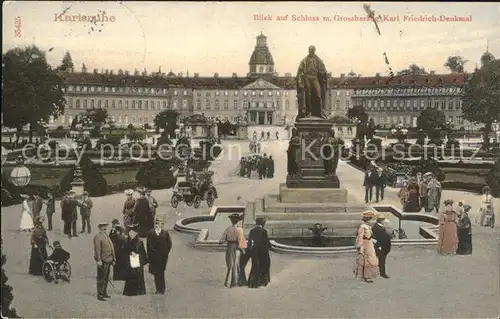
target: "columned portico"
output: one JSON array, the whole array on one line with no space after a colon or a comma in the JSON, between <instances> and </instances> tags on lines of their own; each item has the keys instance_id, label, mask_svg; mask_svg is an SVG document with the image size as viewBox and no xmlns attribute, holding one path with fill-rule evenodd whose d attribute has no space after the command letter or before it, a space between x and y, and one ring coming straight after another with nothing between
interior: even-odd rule
<instances>
[{"instance_id":1,"label":"columned portico","mask_svg":"<svg viewBox=\"0 0 500 319\"><path fill-rule=\"evenodd\" d=\"M257 108L253 109L249 109L247 117L249 120L248 124L255 125L274 125L275 123L275 114L273 109L264 109Z\"/></svg>"}]
</instances>

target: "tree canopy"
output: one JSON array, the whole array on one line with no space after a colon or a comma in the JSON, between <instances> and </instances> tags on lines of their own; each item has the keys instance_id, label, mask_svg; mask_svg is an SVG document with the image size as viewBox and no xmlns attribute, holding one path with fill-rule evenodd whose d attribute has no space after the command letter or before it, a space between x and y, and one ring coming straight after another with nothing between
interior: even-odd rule
<instances>
[{"instance_id":1,"label":"tree canopy","mask_svg":"<svg viewBox=\"0 0 500 319\"><path fill-rule=\"evenodd\" d=\"M180 114L176 110L172 110L168 109L157 114L154 119L154 126L157 131L161 130L159 129L164 129L170 136L174 136L175 134L175 130L177 127L177 118L178 118Z\"/></svg>"},{"instance_id":2,"label":"tree canopy","mask_svg":"<svg viewBox=\"0 0 500 319\"><path fill-rule=\"evenodd\" d=\"M465 60L463 57L459 56L449 56L444 66L448 69L453 73L464 73L464 67L468 60Z\"/></svg>"},{"instance_id":3,"label":"tree canopy","mask_svg":"<svg viewBox=\"0 0 500 319\"><path fill-rule=\"evenodd\" d=\"M495 60L483 66L473 74L471 79L465 84L462 99L462 112L464 119L472 122L485 124L483 139L483 146L489 147L489 135L492 128L492 124L495 120L500 122L500 60Z\"/></svg>"},{"instance_id":4,"label":"tree canopy","mask_svg":"<svg viewBox=\"0 0 500 319\"><path fill-rule=\"evenodd\" d=\"M440 110L433 108L427 108L421 112L417 119L417 129L421 130L425 134L433 141L440 140L441 138L441 130L446 127L446 117L444 113Z\"/></svg>"},{"instance_id":5,"label":"tree canopy","mask_svg":"<svg viewBox=\"0 0 500 319\"><path fill-rule=\"evenodd\" d=\"M64 98L64 85L63 81L47 62L45 53L35 46L31 46L24 48L15 48L8 51L3 55L3 63L2 67L3 75L3 104L2 109L3 123L6 127L15 128L20 132L25 125L30 125L29 139L32 141L32 132L36 127L37 123L41 120L48 122L51 115L56 118L63 113L67 102Z\"/></svg>"},{"instance_id":6,"label":"tree canopy","mask_svg":"<svg viewBox=\"0 0 500 319\"><path fill-rule=\"evenodd\" d=\"M425 70L426 69L415 64L411 64L407 69L402 70L398 72L397 73L398 76L415 75L422 75L427 74L429 73Z\"/></svg>"},{"instance_id":7,"label":"tree canopy","mask_svg":"<svg viewBox=\"0 0 500 319\"><path fill-rule=\"evenodd\" d=\"M85 113L82 116L84 124L85 123L88 125L92 126L94 129L99 130L106 124L110 122L110 120L107 109L101 108L97 108L95 109L87 109Z\"/></svg>"},{"instance_id":8,"label":"tree canopy","mask_svg":"<svg viewBox=\"0 0 500 319\"><path fill-rule=\"evenodd\" d=\"M71 55L68 50L66 52L62 60L61 64L58 68L59 70L64 71L69 71L70 69L73 70L74 68L74 66Z\"/></svg>"}]
</instances>

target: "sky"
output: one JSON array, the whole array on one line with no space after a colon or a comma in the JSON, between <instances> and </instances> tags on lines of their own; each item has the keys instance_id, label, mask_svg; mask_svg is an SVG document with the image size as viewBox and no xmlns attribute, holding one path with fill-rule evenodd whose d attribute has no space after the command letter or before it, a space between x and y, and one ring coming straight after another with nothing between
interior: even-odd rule
<instances>
[{"instance_id":1,"label":"sky","mask_svg":"<svg viewBox=\"0 0 500 319\"><path fill-rule=\"evenodd\" d=\"M88 69L143 70L169 72L198 73L202 76L211 76L217 72L221 76L235 74L242 76L248 72L248 62L256 42L256 38L261 32L268 37L268 44L274 59L276 70L281 76L288 72L295 74L301 59L307 55L308 45L315 45L317 54L325 63L327 70L335 76L352 71L365 76L388 72L383 55L385 51L392 68L396 71L403 69L414 63L438 73L449 73L443 66L448 56L457 55L467 58L466 71L472 71L489 44L489 51L498 58L500 54L500 4L483 2L462 3L444 2L402 2L386 3L368 2L372 10L383 19L396 16L400 21L383 21L379 23L381 36L377 32L373 22L353 22L333 21L335 16L340 17L366 16L362 3L333 2L247 2L243 3L229 2L78 2L74 1L52 2L13 2L3 2L3 53L12 48L35 44L43 50L53 49L46 54L50 65L58 65L66 51L70 52L77 71L84 62ZM56 21L61 13L68 15L95 15L104 11L111 20L94 26L88 22ZM472 22L414 22L404 21L407 16L420 17L472 17ZM319 17L320 21L292 21L293 15L300 16ZM258 21L253 18L256 13L272 17L272 21ZM287 21L277 21L277 16L287 17ZM321 21L328 16L332 21Z\"/></svg>"}]
</instances>

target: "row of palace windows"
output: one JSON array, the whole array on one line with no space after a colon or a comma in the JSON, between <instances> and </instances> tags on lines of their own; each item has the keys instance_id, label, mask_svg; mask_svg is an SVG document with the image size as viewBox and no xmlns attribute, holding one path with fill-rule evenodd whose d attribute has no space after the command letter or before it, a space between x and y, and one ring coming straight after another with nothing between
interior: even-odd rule
<instances>
[{"instance_id":1,"label":"row of palace windows","mask_svg":"<svg viewBox=\"0 0 500 319\"><path fill-rule=\"evenodd\" d=\"M460 110L462 106L462 100L449 99L433 100L421 100L419 105L418 100L414 99L415 100L373 100L363 101L363 106L370 110L373 109L378 110L382 108L387 108L399 110L415 110L419 109L422 110L426 108L431 107L442 110Z\"/></svg>"},{"instance_id":2,"label":"row of palace windows","mask_svg":"<svg viewBox=\"0 0 500 319\"><path fill-rule=\"evenodd\" d=\"M89 99L91 100L68 97L67 101L68 107L71 108L81 108L85 109L92 108L108 108L129 109L152 110L169 109L170 107L167 101L163 101L131 100L133 101L125 100L113 100ZM175 99L172 102L172 108L175 109L181 108L184 109L188 109L188 100L184 100L180 101Z\"/></svg>"},{"instance_id":3,"label":"row of palace windows","mask_svg":"<svg viewBox=\"0 0 500 319\"><path fill-rule=\"evenodd\" d=\"M459 87L451 87L447 88L413 88L391 89L393 88L387 89L355 89L354 92L355 95L375 95L398 94L441 94L458 93L463 90Z\"/></svg>"},{"instance_id":4,"label":"row of palace windows","mask_svg":"<svg viewBox=\"0 0 500 319\"><path fill-rule=\"evenodd\" d=\"M341 100L339 99L337 99L335 104L335 109L341 109ZM345 109L350 108L350 100L345 100ZM331 103L330 108L331 110L334 109L333 105Z\"/></svg>"},{"instance_id":5,"label":"row of palace windows","mask_svg":"<svg viewBox=\"0 0 500 319\"><path fill-rule=\"evenodd\" d=\"M281 104L279 100L275 102L256 102L254 101L250 102L245 100L243 103L243 109L251 108L256 107L271 108L275 108L279 111L281 108ZM212 102L210 99L206 99L204 105L206 109L212 109ZM202 102L199 98L196 101L196 109L202 109ZM223 109L229 109L229 100L224 100L223 105ZM233 104L233 108L238 110L239 106L239 101L234 99ZM217 99L214 104L214 109L220 109L220 101ZM285 109L288 110L290 109L290 105L289 100L285 100Z\"/></svg>"},{"instance_id":6,"label":"row of palace windows","mask_svg":"<svg viewBox=\"0 0 500 319\"><path fill-rule=\"evenodd\" d=\"M242 96L249 96L247 95L256 96L260 96L262 97L267 95L268 96L273 96L273 93L274 92L275 93L274 95L276 96L280 96L280 91L264 91L260 91L258 92L254 91L248 92L250 91L244 91ZM210 91L205 91L205 96L207 97L211 97L212 93L216 96L224 95L225 96L229 96L229 91L219 92L221 91L214 91L216 92ZM240 91L236 90L234 91L233 92L233 96L238 96ZM197 91L196 95L198 96L202 96L204 94L200 91ZM289 92L285 91L283 96L288 96Z\"/></svg>"},{"instance_id":7,"label":"row of palace windows","mask_svg":"<svg viewBox=\"0 0 500 319\"><path fill-rule=\"evenodd\" d=\"M141 124L150 123L150 118L147 116L131 116L130 120L131 120L129 123L129 116L127 115L122 115L116 116L112 115L114 116L110 116L113 122L117 124L130 124L128 123L136 124ZM74 117L71 115L65 116L67 115L63 115L61 116L55 120L54 117L50 117L49 124L53 124L57 121L61 124L66 124L64 123L71 124L72 122Z\"/></svg>"},{"instance_id":8,"label":"row of palace windows","mask_svg":"<svg viewBox=\"0 0 500 319\"><path fill-rule=\"evenodd\" d=\"M96 86L78 85L74 86L70 84L67 88L67 92L92 92L115 93L134 93L157 94L168 94L168 89L164 88L154 88L132 87L125 87L103 86ZM174 90L173 93L174 96L181 95L188 96L188 90L180 91Z\"/></svg>"},{"instance_id":9,"label":"row of palace windows","mask_svg":"<svg viewBox=\"0 0 500 319\"><path fill-rule=\"evenodd\" d=\"M375 123L378 124L382 125L386 124L389 125L402 123L405 126L415 126L416 124L416 117L406 116L379 116L377 117L373 117ZM448 116L447 121L455 125L460 125L464 124L464 119L460 116Z\"/></svg>"}]
</instances>

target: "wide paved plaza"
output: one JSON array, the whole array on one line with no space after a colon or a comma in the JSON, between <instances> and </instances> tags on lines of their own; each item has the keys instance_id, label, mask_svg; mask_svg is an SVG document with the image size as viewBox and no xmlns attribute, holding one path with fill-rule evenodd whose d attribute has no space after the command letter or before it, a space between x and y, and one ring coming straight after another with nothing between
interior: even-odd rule
<instances>
[{"instance_id":1,"label":"wide paved plaza","mask_svg":"<svg viewBox=\"0 0 500 319\"><path fill-rule=\"evenodd\" d=\"M4 251L7 256L6 271L15 296L13 305L21 316L28 318L136 318L145 317L168 318L310 318L314 317L353 318L497 318L499 313L499 231L473 225L473 254L469 256L442 257L437 255L435 249L411 248L394 248L387 260L390 279L377 279L372 285L355 281L352 274L353 259L349 257L327 258L295 256L272 253L271 282L267 288L251 289L245 287L230 289L223 287L225 271L224 253L193 249L195 236L171 231L173 246L167 266L167 294L163 296L154 295L153 277L146 272L147 296L122 297L123 282L113 282L114 287L109 287L111 299L105 303L97 301L92 238L98 222L120 218L124 195L118 194L93 199L94 207L92 214L93 234L71 239L61 236L60 210L57 202L55 231L49 233L49 241L59 240L72 255L71 262L73 271L71 283L49 284L42 278L28 275L30 245L28 233L17 233L21 212L20 205L4 208L2 214L2 230L4 241ZM242 205L236 198L242 195L244 200L251 200L278 191L278 185L286 179L286 142L267 142L262 150L275 158L276 178L268 180L238 178L235 173L239 158L235 152L214 162L211 169L215 171L215 180L219 195L215 205ZM171 190L156 190L152 194L159 202L158 214L167 215L167 228L171 229L177 220L184 217L209 213L205 203L198 210L181 204L176 210L170 207ZM352 197L362 202L364 195L362 184L363 173L344 163L340 163L338 173L342 187L346 187ZM455 191L444 191L443 199L464 200L473 206L473 218L479 204L479 196ZM384 202L397 206L396 190L389 188ZM248 142L241 143L243 151L248 150Z\"/></svg>"}]
</instances>

